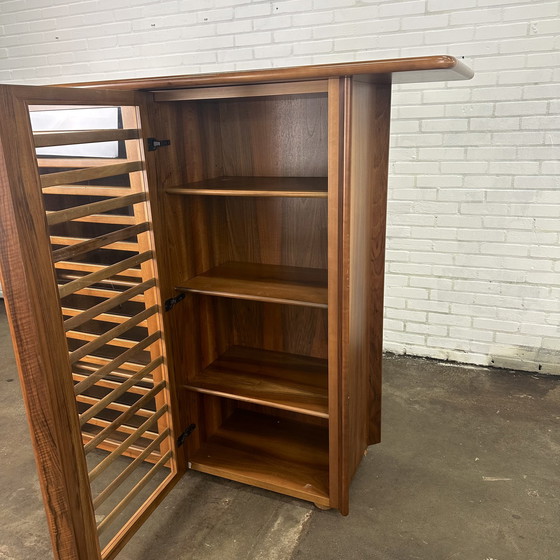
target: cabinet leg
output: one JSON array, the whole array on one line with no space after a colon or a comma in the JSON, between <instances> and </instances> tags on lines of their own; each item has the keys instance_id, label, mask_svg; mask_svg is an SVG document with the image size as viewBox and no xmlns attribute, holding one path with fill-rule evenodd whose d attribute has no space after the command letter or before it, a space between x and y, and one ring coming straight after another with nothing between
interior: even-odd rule
<instances>
[{"instance_id":1,"label":"cabinet leg","mask_svg":"<svg viewBox=\"0 0 560 560\"><path fill-rule=\"evenodd\" d=\"M333 508L329 507L331 506L326 506L321 504L315 503L314 502L315 507L320 510L327 511Z\"/></svg>"}]
</instances>

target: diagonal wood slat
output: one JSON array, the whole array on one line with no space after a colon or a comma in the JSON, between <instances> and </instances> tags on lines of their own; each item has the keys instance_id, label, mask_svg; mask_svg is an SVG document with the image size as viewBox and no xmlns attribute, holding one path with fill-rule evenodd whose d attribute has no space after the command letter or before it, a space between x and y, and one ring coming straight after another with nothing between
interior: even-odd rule
<instances>
[{"instance_id":1,"label":"diagonal wood slat","mask_svg":"<svg viewBox=\"0 0 560 560\"><path fill-rule=\"evenodd\" d=\"M111 453L106 457L89 472L89 477L91 483L133 444L142 437L144 433L156 423L158 419L162 417L168 410L168 406L166 405L156 412L139 427L134 434L131 435Z\"/></svg>"},{"instance_id":2,"label":"diagonal wood slat","mask_svg":"<svg viewBox=\"0 0 560 560\"><path fill-rule=\"evenodd\" d=\"M92 196L115 197L125 196L132 193L131 188L122 187L98 186L100 187L85 185L59 185L61 186L48 187L43 189L43 194L52 195Z\"/></svg>"},{"instance_id":3,"label":"diagonal wood slat","mask_svg":"<svg viewBox=\"0 0 560 560\"><path fill-rule=\"evenodd\" d=\"M93 385L99 380L102 379L123 364L161 338L161 332L158 331L145 338L133 347L125 351L116 358L90 375L85 379L74 386L74 393L77 395L83 392Z\"/></svg>"},{"instance_id":4,"label":"diagonal wood slat","mask_svg":"<svg viewBox=\"0 0 560 560\"><path fill-rule=\"evenodd\" d=\"M145 201L147 198L146 192L140 192L121 197L113 198L106 200L73 207L62 210L47 212L47 222L49 226L55 225L69 221L113 210ZM119 223L117 222L108 222L111 223Z\"/></svg>"},{"instance_id":5,"label":"diagonal wood slat","mask_svg":"<svg viewBox=\"0 0 560 560\"><path fill-rule=\"evenodd\" d=\"M98 380L95 384L96 387L100 387L108 389L114 389L119 387L122 381L113 381L102 379L103 380ZM151 389L148 387L134 386L130 388L129 393L136 394L142 396ZM73 373L72 377L74 381L80 382L87 378L88 376L84 374ZM127 379L133 374L127 375L113 375L112 373L111 377L118 377L123 379ZM76 400L80 398L82 394L76 396Z\"/></svg>"},{"instance_id":6,"label":"diagonal wood slat","mask_svg":"<svg viewBox=\"0 0 560 560\"><path fill-rule=\"evenodd\" d=\"M158 471L172 458L173 454L170 450L142 477L142 478L132 489L98 525L98 533L101 534L107 527L126 507L132 500L149 482Z\"/></svg>"},{"instance_id":7,"label":"diagonal wood slat","mask_svg":"<svg viewBox=\"0 0 560 560\"><path fill-rule=\"evenodd\" d=\"M98 427L103 429L109 425L110 421L101 418L95 417L90 420L87 424L89 426L93 426ZM115 434L124 434L129 435L134 434L137 428L133 426L123 425L117 429ZM158 432L156 431L147 431L143 433L143 438L153 440L157 438ZM82 434L87 434L89 431L83 431ZM150 415L154 412L150 411ZM116 439L115 437L110 439Z\"/></svg>"},{"instance_id":8,"label":"diagonal wood slat","mask_svg":"<svg viewBox=\"0 0 560 560\"><path fill-rule=\"evenodd\" d=\"M159 305L155 305L138 314L130 318L130 319L99 336L96 335L94 339L74 351L70 353L69 359L71 364L73 364L85 356L94 352L112 340L118 338L120 335L133 328L146 319L159 311Z\"/></svg>"},{"instance_id":9,"label":"diagonal wood slat","mask_svg":"<svg viewBox=\"0 0 560 560\"><path fill-rule=\"evenodd\" d=\"M72 261L62 261L54 263L55 269L62 271L69 271L73 273L81 272L85 272L89 274L101 271L107 268L108 265L95 264ZM119 276L142 278L142 270L132 268L119 273ZM66 276L66 279L71 277L75 279L84 277L82 276L74 274L70 274Z\"/></svg>"},{"instance_id":10,"label":"diagonal wood slat","mask_svg":"<svg viewBox=\"0 0 560 560\"><path fill-rule=\"evenodd\" d=\"M105 166L89 167L73 170L53 173L42 175L40 177L42 188L70 183L75 183L109 177L126 174L142 170L144 166L143 162L139 161L115 164Z\"/></svg>"},{"instance_id":11,"label":"diagonal wood slat","mask_svg":"<svg viewBox=\"0 0 560 560\"><path fill-rule=\"evenodd\" d=\"M137 129L101 129L97 130L77 131L49 132L38 132L33 135L36 148L55 146L61 146L101 142L118 141L136 139L140 138L140 131Z\"/></svg>"},{"instance_id":12,"label":"diagonal wood slat","mask_svg":"<svg viewBox=\"0 0 560 560\"><path fill-rule=\"evenodd\" d=\"M127 239L149 230L151 225L147 222L137 225L124 228L111 233L99 236L91 239L85 240L80 243L66 247L53 251L53 261L58 262L71 259L97 249L104 248L113 243Z\"/></svg>"},{"instance_id":13,"label":"diagonal wood slat","mask_svg":"<svg viewBox=\"0 0 560 560\"><path fill-rule=\"evenodd\" d=\"M69 237L61 236L51 236L51 241L52 245L72 246L88 240L88 238ZM138 243L134 242L129 242L123 241L121 242L116 242L109 244L104 247L105 249L109 249L130 252L139 252Z\"/></svg>"},{"instance_id":14,"label":"diagonal wood slat","mask_svg":"<svg viewBox=\"0 0 560 560\"><path fill-rule=\"evenodd\" d=\"M75 364L75 367L80 367L90 371L96 371L100 366L104 366L112 362L113 359L99 356L88 355L77 364ZM119 366L118 371L114 371L114 375L122 376L127 374L130 375L140 370L145 364L137 363L138 362L128 361Z\"/></svg>"},{"instance_id":15,"label":"diagonal wood slat","mask_svg":"<svg viewBox=\"0 0 560 560\"><path fill-rule=\"evenodd\" d=\"M98 271L76 279L59 287L59 295L61 299L79 290L90 286L102 280L106 280L111 277L123 271L147 261L153 257L153 251L148 251L132 257L131 257L113 265L105 267Z\"/></svg>"},{"instance_id":16,"label":"diagonal wood slat","mask_svg":"<svg viewBox=\"0 0 560 560\"><path fill-rule=\"evenodd\" d=\"M72 219L77 222L94 223L99 223L115 225L133 225L137 222L135 216L127 215L105 214L94 214Z\"/></svg>"},{"instance_id":17,"label":"diagonal wood slat","mask_svg":"<svg viewBox=\"0 0 560 560\"><path fill-rule=\"evenodd\" d=\"M84 333L77 331L69 331L67 334L67 338L73 340L85 341L85 342L89 343L98 339L98 335L90 333ZM105 342L105 345L113 347L126 348L132 348L137 342L134 340L122 338L116 337L118 338L113 338Z\"/></svg>"},{"instance_id":18,"label":"diagonal wood slat","mask_svg":"<svg viewBox=\"0 0 560 560\"><path fill-rule=\"evenodd\" d=\"M67 320L64 323L65 330L68 331L77 328L86 322L93 319L130 300L136 296L143 293L156 285L155 279L151 279L110 298L94 306Z\"/></svg>"},{"instance_id":19,"label":"diagonal wood slat","mask_svg":"<svg viewBox=\"0 0 560 560\"><path fill-rule=\"evenodd\" d=\"M44 157L40 158L37 158L37 164L39 168L75 168L98 167L120 163L125 163L127 160L123 158L94 158L72 157Z\"/></svg>"},{"instance_id":20,"label":"diagonal wood slat","mask_svg":"<svg viewBox=\"0 0 560 560\"><path fill-rule=\"evenodd\" d=\"M108 313L101 313L95 317L95 321L120 324L124 322L130 318L130 315L123 315ZM62 310L63 315L73 318L81 315L83 310L67 307L63 307ZM146 328L147 324L148 323L144 322L138 325ZM69 329L70 332L76 332L72 330L74 329Z\"/></svg>"},{"instance_id":21,"label":"diagonal wood slat","mask_svg":"<svg viewBox=\"0 0 560 560\"><path fill-rule=\"evenodd\" d=\"M92 450L102 441L136 414L140 414L143 406L151 400L166 386L166 382L162 381L139 399L101 431L92 438L84 447L85 454Z\"/></svg>"},{"instance_id":22,"label":"diagonal wood slat","mask_svg":"<svg viewBox=\"0 0 560 560\"><path fill-rule=\"evenodd\" d=\"M170 435L170 430L166 429L153 441L147 446L145 450L126 467L95 499L93 503L95 508L99 507L128 477L144 459L150 455L163 441L166 437Z\"/></svg>"},{"instance_id":23,"label":"diagonal wood slat","mask_svg":"<svg viewBox=\"0 0 560 560\"><path fill-rule=\"evenodd\" d=\"M105 289L101 287L97 288L86 287L78 290L75 293L79 295L82 295L99 298L112 298L124 292L119 291L112 289ZM140 294L131 299L131 301L138 302L144 302L145 298L144 294Z\"/></svg>"},{"instance_id":24,"label":"diagonal wood slat","mask_svg":"<svg viewBox=\"0 0 560 560\"><path fill-rule=\"evenodd\" d=\"M80 425L82 426L95 416L109 404L116 400L138 381L142 379L153 371L163 363L163 359L161 356L153 361L137 373L124 382L116 389L112 391L104 397L96 404L80 415Z\"/></svg>"},{"instance_id":25,"label":"diagonal wood slat","mask_svg":"<svg viewBox=\"0 0 560 560\"><path fill-rule=\"evenodd\" d=\"M101 399L101 398L84 395L77 395L76 399L78 402L92 406L96 405ZM122 413L130 408L130 405L113 401L106 406L106 409ZM137 414L140 416L148 417L153 412L146 409L140 409ZM120 385L118 382L116 386L117 389ZM128 392L128 396L133 393ZM129 428L134 429L136 428Z\"/></svg>"}]
</instances>

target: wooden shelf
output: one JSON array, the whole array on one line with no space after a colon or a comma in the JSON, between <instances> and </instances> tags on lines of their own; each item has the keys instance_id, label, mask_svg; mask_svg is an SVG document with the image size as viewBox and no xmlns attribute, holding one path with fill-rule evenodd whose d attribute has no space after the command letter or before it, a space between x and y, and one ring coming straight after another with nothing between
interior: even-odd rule
<instances>
[{"instance_id":1,"label":"wooden shelf","mask_svg":"<svg viewBox=\"0 0 560 560\"><path fill-rule=\"evenodd\" d=\"M196 195L281 197L296 197L327 198L327 177L220 177L202 181L190 183L183 187L169 188L164 191L169 194Z\"/></svg>"},{"instance_id":2,"label":"wooden shelf","mask_svg":"<svg viewBox=\"0 0 560 560\"><path fill-rule=\"evenodd\" d=\"M327 360L311 357L244 347L235 346L229 349L190 382L186 387L190 390L255 403L325 418L328 418L327 393L327 379L328 373Z\"/></svg>"},{"instance_id":3,"label":"wooden shelf","mask_svg":"<svg viewBox=\"0 0 560 560\"><path fill-rule=\"evenodd\" d=\"M184 291L224 297L326 308L327 304L327 271L323 269L249 263L229 262L214 268L202 274L185 281L175 288L179 291Z\"/></svg>"},{"instance_id":4,"label":"wooden shelf","mask_svg":"<svg viewBox=\"0 0 560 560\"><path fill-rule=\"evenodd\" d=\"M295 497L312 501L320 505L329 506L328 489L328 434L326 428L253 412L238 409L226 420L214 435L207 440L191 459L189 465L192 469L286 494Z\"/></svg>"}]
</instances>

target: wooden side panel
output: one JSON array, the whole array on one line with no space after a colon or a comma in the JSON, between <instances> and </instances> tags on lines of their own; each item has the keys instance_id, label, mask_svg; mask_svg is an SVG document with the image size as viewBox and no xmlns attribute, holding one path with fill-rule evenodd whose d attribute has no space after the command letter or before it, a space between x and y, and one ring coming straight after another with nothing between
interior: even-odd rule
<instances>
[{"instance_id":1,"label":"wooden side panel","mask_svg":"<svg viewBox=\"0 0 560 560\"><path fill-rule=\"evenodd\" d=\"M171 145L145 154L146 159L155 244L158 258L162 299L166 300L177 295L175 288L185 278L200 274L215 264L210 253L205 212L200 197L169 196L164 189L221 174L221 148L216 141L219 135L214 132L212 114L200 110L198 104L158 103L143 107L142 118L146 136L170 140ZM168 364L177 402L177 422L182 431L193 422L198 427L179 449L179 468L185 468L186 458L197 450L204 433L204 419L199 395L180 389L187 380L189 372L199 372L204 355L207 351L202 344L202 332L212 333L216 327L211 313L205 310L200 298L190 296L163 315L165 333L174 333L166 338L168 353Z\"/></svg>"},{"instance_id":2,"label":"wooden side panel","mask_svg":"<svg viewBox=\"0 0 560 560\"><path fill-rule=\"evenodd\" d=\"M390 85L374 84L347 79L346 84L347 103L345 109L347 124L345 154L345 186L343 218L343 262L345 283L342 296L343 362L342 394L343 434L342 511L347 503L349 485L368 445L380 441L382 335L384 264L390 112Z\"/></svg>"},{"instance_id":3,"label":"wooden side panel","mask_svg":"<svg viewBox=\"0 0 560 560\"><path fill-rule=\"evenodd\" d=\"M72 381L56 283L50 257L50 244L42 202L31 134L23 134L16 124L28 121L27 111L23 102L13 97L11 88L1 87L0 105L4 108L0 126L0 268L20 374L23 395L26 406L55 558L62 560L92 560L100 557L100 553L81 435L74 400Z\"/></svg>"}]
</instances>

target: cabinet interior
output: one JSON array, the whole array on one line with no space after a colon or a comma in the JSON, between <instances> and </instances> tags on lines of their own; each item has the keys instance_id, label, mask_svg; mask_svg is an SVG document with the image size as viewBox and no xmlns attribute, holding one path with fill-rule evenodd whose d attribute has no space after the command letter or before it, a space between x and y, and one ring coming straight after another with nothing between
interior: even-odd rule
<instances>
[{"instance_id":1,"label":"cabinet interior","mask_svg":"<svg viewBox=\"0 0 560 560\"><path fill-rule=\"evenodd\" d=\"M157 103L158 123L171 123L160 130L185 157L161 150L162 157L157 159L158 173L157 189L168 225L165 244L173 277L169 280L173 288L187 296L172 312L173 346L185 345L174 352L175 373L183 389L185 423L198 426L185 443L191 468L241 481L275 490L328 505L328 272L328 106L326 93L302 94ZM170 174L168 159L179 157L183 162Z\"/></svg>"}]
</instances>

